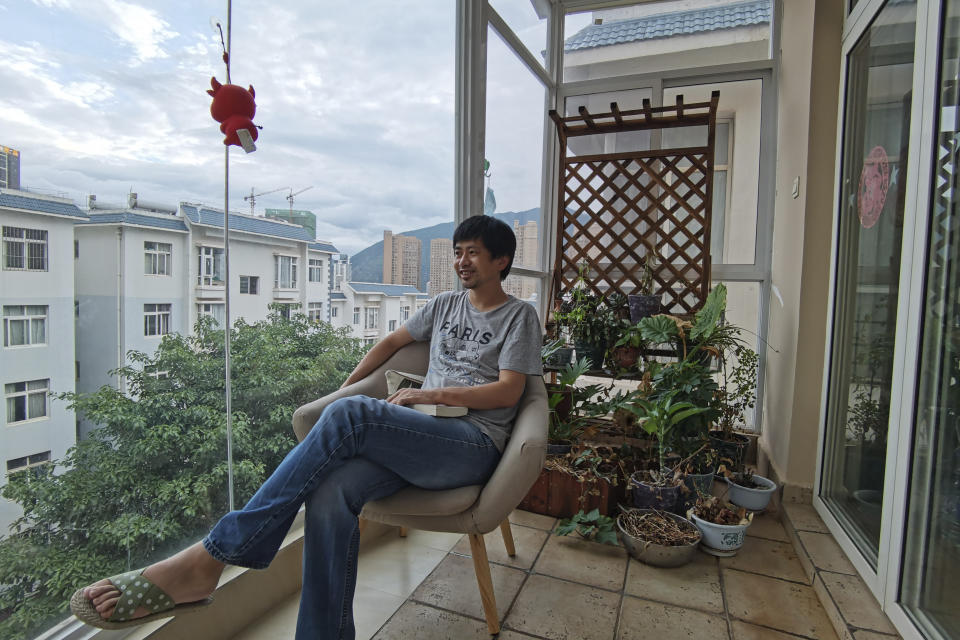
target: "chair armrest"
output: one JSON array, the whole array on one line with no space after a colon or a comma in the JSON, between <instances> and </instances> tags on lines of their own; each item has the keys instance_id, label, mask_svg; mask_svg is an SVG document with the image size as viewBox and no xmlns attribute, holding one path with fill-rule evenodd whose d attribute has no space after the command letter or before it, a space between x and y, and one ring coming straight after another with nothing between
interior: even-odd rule
<instances>
[{"instance_id":1,"label":"chair armrest","mask_svg":"<svg viewBox=\"0 0 960 640\"><path fill-rule=\"evenodd\" d=\"M325 407L337 399L355 395L365 395L376 398L385 398L387 394L385 370L394 369L411 373L426 374L429 356L429 342L415 342L404 346L395 353L383 364L363 379L298 408L293 415L293 428L298 441L302 441L319 419Z\"/></svg>"}]
</instances>

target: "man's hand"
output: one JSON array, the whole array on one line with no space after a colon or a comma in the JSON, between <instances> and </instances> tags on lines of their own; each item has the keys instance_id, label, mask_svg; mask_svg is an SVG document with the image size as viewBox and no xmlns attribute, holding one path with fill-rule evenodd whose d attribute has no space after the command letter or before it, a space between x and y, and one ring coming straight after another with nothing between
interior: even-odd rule
<instances>
[{"instance_id":1,"label":"man's hand","mask_svg":"<svg viewBox=\"0 0 960 640\"><path fill-rule=\"evenodd\" d=\"M387 398L386 402L403 406L415 404L441 404L438 400L436 390L432 389L428 390L409 388L404 388L399 390Z\"/></svg>"}]
</instances>

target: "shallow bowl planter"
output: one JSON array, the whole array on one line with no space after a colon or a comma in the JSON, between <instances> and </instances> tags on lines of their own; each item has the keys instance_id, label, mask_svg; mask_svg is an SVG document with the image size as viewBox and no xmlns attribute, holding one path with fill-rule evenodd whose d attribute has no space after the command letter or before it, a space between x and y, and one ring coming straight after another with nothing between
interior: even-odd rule
<instances>
[{"instance_id":1,"label":"shallow bowl planter","mask_svg":"<svg viewBox=\"0 0 960 640\"><path fill-rule=\"evenodd\" d=\"M725 478L728 485L728 497L730 502L752 511L759 511L765 509L777 487L773 481L758 475L753 475L752 479L760 488L750 488L739 485L731 478Z\"/></svg>"},{"instance_id":2,"label":"shallow bowl planter","mask_svg":"<svg viewBox=\"0 0 960 640\"><path fill-rule=\"evenodd\" d=\"M617 536L630 555L639 561L652 566L663 567L677 567L687 564L693 557L703 534L698 531L698 539L691 544L667 546L635 537L626 532L622 524L623 513L617 517ZM689 521L676 514L668 513L666 515L682 526L696 527ZM654 513L649 509L638 509L638 513Z\"/></svg>"},{"instance_id":3,"label":"shallow bowl planter","mask_svg":"<svg viewBox=\"0 0 960 640\"><path fill-rule=\"evenodd\" d=\"M749 524L735 525L720 525L701 519L690 511L689 517L702 533L702 542L705 547L722 553L729 552L736 552L743 544L746 530Z\"/></svg>"}]
</instances>

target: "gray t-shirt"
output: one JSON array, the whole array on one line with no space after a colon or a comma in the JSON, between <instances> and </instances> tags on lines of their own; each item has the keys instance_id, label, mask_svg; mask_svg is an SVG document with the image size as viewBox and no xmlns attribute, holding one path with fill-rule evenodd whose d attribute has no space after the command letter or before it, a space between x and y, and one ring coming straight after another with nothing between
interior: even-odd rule
<instances>
[{"instance_id":1,"label":"gray t-shirt","mask_svg":"<svg viewBox=\"0 0 960 640\"><path fill-rule=\"evenodd\" d=\"M480 312L469 302L469 291L440 293L413 315L404 325L416 341L431 341L429 368L423 385L424 389L458 386L476 386L497 381L501 370L505 369L525 374L542 375L540 347L542 341L540 324L534 307L511 296L503 305L490 311ZM487 410L470 409L464 418L488 435L502 453L511 432L517 406L503 408Z\"/></svg>"}]
</instances>

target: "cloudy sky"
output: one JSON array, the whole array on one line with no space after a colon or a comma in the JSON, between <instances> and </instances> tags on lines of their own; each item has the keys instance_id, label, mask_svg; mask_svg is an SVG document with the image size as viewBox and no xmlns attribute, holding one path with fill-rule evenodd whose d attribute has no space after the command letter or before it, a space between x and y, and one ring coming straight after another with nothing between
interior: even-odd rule
<instances>
[{"instance_id":1,"label":"cloudy sky","mask_svg":"<svg viewBox=\"0 0 960 640\"><path fill-rule=\"evenodd\" d=\"M315 211L319 235L351 254L381 238L384 228L400 231L453 219L455 1L439 0L257 3L239 0L234 3L232 81L255 86L258 108L255 122L263 127L255 154L231 151L231 210L250 211L243 195L284 187L307 190L296 198L295 207ZM218 34L210 25L211 16L226 22L226 0L0 0L0 143L20 150L22 186L67 195L81 204L91 192L102 202L121 203L132 189L143 199L173 204L183 200L223 207L223 136L209 114L209 77L226 81ZM489 65L488 150L499 211L529 209L539 202L543 88L492 35ZM494 2L527 41L536 42L545 32L525 2ZM257 210L289 206L282 191L257 199Z\"/></svg>"}]
</instances>

